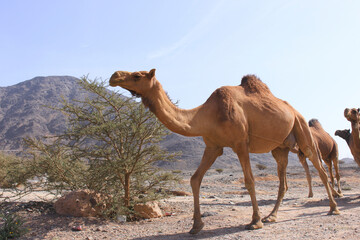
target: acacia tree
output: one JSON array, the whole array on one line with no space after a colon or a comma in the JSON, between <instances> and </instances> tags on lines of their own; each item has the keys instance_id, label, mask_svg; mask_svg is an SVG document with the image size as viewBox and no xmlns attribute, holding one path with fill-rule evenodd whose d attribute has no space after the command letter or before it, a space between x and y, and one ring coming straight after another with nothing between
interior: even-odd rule
<instances>
[{"instance_id":1,"label":"acacia tree","mask_svg":"<svg viewBox=\"0 0 360 240\"><path fill-rule=\"evenodd\" d=\"M62 107L54 109L62 111L68 118L68 129L49 143L46 139L25 139L26 145L30 147L36 165L31 168L42 169L41 174L46 175L48 182L52 183L51 188L58 187L72 189L86 188L111 195L115 203L128 207L138 201L145 201L154 199L165 193L161 190L176 182L177 178L169 172L163 171L155 166L155 162L172 160L178 154L171 154L160 148L158 144L168 133L166 129L156 118L153 114L133 99L124 97L118 93L107 90L104 81L90 80L84 76L78 83L91 94L88 98L69 101L63 100Z\"/></svg>"}]
</instances>

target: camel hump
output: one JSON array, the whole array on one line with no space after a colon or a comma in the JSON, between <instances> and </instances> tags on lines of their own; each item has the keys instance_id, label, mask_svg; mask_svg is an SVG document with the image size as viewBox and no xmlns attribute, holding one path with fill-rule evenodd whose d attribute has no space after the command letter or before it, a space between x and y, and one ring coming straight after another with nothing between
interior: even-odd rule
<instances>
[{"instance_id":1,"label":"camel hump","mask_svg":"<svg viewBox=\"0 0 360 240\"><path fill-rule=\"evenodd\" d=\"M309 127L322 128L322 127L319 121L317 120L319 119L311 119L308 123Z\"/></svg>"},{"instance_id":2,"label":"camel hump","mask_svg":"<svg viewBox=\"0 0 360 240\"><path fill-rule=\"evenodd\" d=\"M259 78L254 75L247 75L242 78L240 86L242 86L248 94L249 93L270 93L270 91L267 85L260 80Z\"/></svg>"}]
</instances>

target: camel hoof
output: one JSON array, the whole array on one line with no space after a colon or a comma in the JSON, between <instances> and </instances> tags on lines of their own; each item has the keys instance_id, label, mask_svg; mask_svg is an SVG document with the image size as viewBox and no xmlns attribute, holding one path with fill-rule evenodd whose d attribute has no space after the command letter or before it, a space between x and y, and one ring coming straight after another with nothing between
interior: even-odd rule
<instances>
[{"instance_id":1,"label":"camel hoof","mask_svg":"<svg viewBox=\"0 0 360 240\"><path fill-rule=\"evenodd\" d=\"M338 198L343 197L343 194L336 191L334 191L333 190L332 195L334 198Z\"/></svg>"},{"instance_id":2,"label":"camel hoof","mask_svg":"<svg viewBox=\"0 0 360 240\"><path fill-rule=\"evenodd\" d=\"M309 193L308 198L312 198L313 197L313 193Z\"/></svg>"},{"instance_id":3,"label":"camel hoof","mask_svg":"<svg viewBox=\"0 0 360 240\"><path fill-rule=\"evenodd\" d=\"M340 215L340 210L339 212L338 208L333 209L335 210L330 210L327 215Z\"/></svg>"},{"instance_id":4,"label":"camel hoof","mask_svg":"<svg viewBox=\"0 0 360 240\"><path fill-rule=\"evenodd\" d=\"M276 216L270 215L269 216L262 219L262 222L265 223L276 222L277 218Z\"/></svg>"},{"instance_id":5,"label":"camel hoof","mask_svg":"<svg viewBox=\"0 0 360 240\"><path fill-rule=\"evenodd\" d=\"M334 196L336 198L340 198L344 196L342 193L339 193Z\"/></svg>"},{"instance_id":6,"label":"camel hoof","mask_svg":"<svg viewBox=\"0 0 360 240\"><path fill-rule=\"evenodd\" d=\"M195 224L194 222L194 225L192 229L191 229L189 233L192 234L196 234L200 232L203 228L204 227L204 223L202 222L199 224Z\"/></svg>"},{"instance_id":7,"label":"camel hoof","mask_svg":"<svg viewBox=\"0 0 360 240\"><path fill-rule=\"evenodd\" d=\"M248 230L252 230L261 229L263 227L263 223L260 221L256 221L258 222L253 223L255 222L252 222L244 227L246 228L244 229Z\"/></svg>"}]
</instances>

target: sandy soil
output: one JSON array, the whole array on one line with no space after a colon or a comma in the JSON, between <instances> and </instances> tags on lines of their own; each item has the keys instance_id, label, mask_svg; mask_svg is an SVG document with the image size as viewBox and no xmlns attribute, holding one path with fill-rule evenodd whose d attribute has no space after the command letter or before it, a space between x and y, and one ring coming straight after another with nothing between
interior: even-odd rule
<instances>
[{"instance_id":1,"label":"sandy soil","mask_svg":"<svg viewBox=\"0 0 360 240\"><path fill-rule=\"evenodd\" d=\"M242 174L240 170L225 170L221 174L211 169L205 176L201 190L201 210L204 215L205 227L198 235L191 235L187 232L192 228L192 219L193 201L192 196L180 197L174 197L161 201L160 205L164 211L171 214L171 216L136 222L121 223L92 218L85 218L65 217L56 215L50 204L31 201L12 203L5 205L10 209L17 211L26 217L26 226L31 230L23 239L113 239L141 239L145 240L168 239L280 239L360 239L360 172L354 164L341 165L342 184L344 197L336 199L341 215L336 216L328 215L329 203L326 192L315 170L312 168L314 198L308 198L308 189L304 171L301 166L288 168L288 181L289 189L279 210L277 222L264 225L262 229L253 231L245 230L245 225L251 221L252 212L251 201L242 181ZM263 218L271 212L276 200L278 185L275 168L268 168L264 170L255 169L257 198ZM189 180L191 173L182 173L184 180L184 185L180 186L178 190L190 191ZM82 231L71 231L72 227L82 225Z\"/></svg>"}]
</instances>

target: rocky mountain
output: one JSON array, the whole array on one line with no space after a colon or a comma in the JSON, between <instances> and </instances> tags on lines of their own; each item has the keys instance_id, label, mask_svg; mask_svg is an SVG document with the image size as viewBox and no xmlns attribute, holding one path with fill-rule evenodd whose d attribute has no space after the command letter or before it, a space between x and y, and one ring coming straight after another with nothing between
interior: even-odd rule
<instances>
[{"instance_id":1,"label":"rocky mountain","mask_svg":"<svg viewBox=\"0 0 360 240\"><path fill-rule=\"evenodd\" d=\"M62 98L67 100L80 99L90 95L79 87L75 78L70 76L52 76L48 77L37 77L9 87L0 87L0 151L8 150L18 151L22 149L21 141L25 137L29 136L31 137L49 135L54 135L62 132L66 126L66 118L59 112L51 109L45 106L59 106ZM162 141L161 145L169 151L181 151L182 155L177 161L169 163L163 163L162 166L169 169L196 169L201 160L203 151L205 147L201 137L186 137L176 134L171 134ZM229 149L225 149L223 155L214 163L213 168L241 168L236 155ZM270 153L265 154L251 154L252 164L259 163L266 165L274 165L276 164ZM291 153L289 164L299 164L296 156Z\"/></svg>"},{"instance_id":2,"label":"rocky mountain","mask_svg":"<svg viewBox=\"0 0 360 240\"><path fill-rule=\"evenodd\" d=\"M59 133L65 129L65 118L62 114L45 106L59 106L62 96L66 99L72 99L85 96L88 93L81 91L77 83L76 78L68 76L55 76L51 77L37 77L12 86L0 88L0 150L18 150L22 148L21 143L22 138L28 136L32 137L40 135L51 135Z\"/></svg>"}]
</instances>

